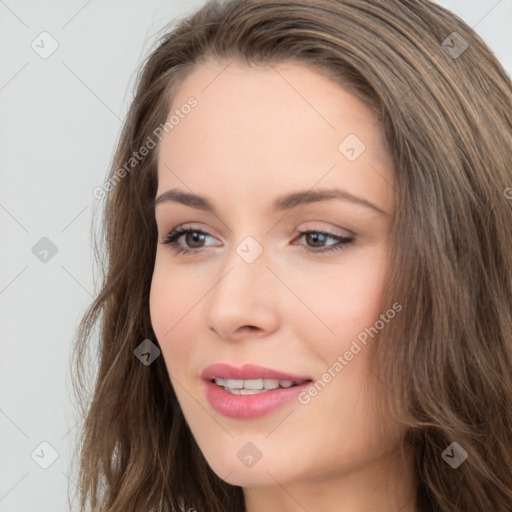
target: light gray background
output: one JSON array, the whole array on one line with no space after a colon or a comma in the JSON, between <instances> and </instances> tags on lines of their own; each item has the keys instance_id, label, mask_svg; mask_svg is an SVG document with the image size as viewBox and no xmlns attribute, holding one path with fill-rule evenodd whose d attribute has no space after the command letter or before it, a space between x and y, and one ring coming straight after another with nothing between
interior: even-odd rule
<instances>
[{"instance_id":1,"label":"light gray background","mask_svg":"<svg viewBox=\"0 0 512 512\"><path fill-rule=\"evenodd\" d=\"M80 318L95 293L90 235L92 211L100 205L91 192L103 183L132 93L135 75L142 58L155 45L155 35L167 22L202 5L202 0L146 1L138 0L40 1L0 0L0 42L2 61L0 68L0 220L2 231L0 286L1 332L0 359L0 512L55 512L67 510L68 486L73 489L76 478L70 469L76 422L69 373L70 346ZM482 35L512 76L512 0L447 0L440 3L458 14ZM31 250L42 237L48 237L58 251L44 263ZM41 52L50 48L50 39L41 40L43 30L59 43L57 50L45 60L30 46L33 40ZM52 461L52 449L41 442L48 442L59 455L47 470L39 466Z\"/></svg>"}]
</instances>

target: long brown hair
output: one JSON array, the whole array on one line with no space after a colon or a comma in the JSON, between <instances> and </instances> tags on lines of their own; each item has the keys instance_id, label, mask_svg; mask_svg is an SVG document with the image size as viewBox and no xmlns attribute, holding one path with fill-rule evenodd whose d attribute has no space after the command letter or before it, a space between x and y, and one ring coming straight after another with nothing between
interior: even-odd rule
<instances>
[{"instance_id":1,"label":"long brown hair","mask_svg":"<svg viewBox=\"0 0 512 512\"><path fill-rule=\"evenodd\" d=\"M475 31L453 14L428 0L234 0L209 3L168 31L144 63L103 194L105 198L101 249L95 249L102 272L101 288L83 318L76 337L75 385L85 419L81 433L79 491L81 508L109 512L182 511L235 512L244 511L243 489L224 482L210 469L185 422L162 357L145 366L134 355L135 348L146 338L158 345L150 322L149 294L158 235L151 205L157 190L157 147L142 159L130 160L155 134L155 128L165 125L175 89L199 61L210 58L264 65L295 59L328 76L372 108L384 133L395 165L396 214L392 226L392 266L383 304L400 303L404 308L374 342L374 373L391 393L379 405L390 419L407 427L406 444L414 446L418 512L512 511L512 199L512 130L512 83L501 65ZM88 376L97 360L89 358L95 325L99 325L98 369L89 397ZM469 456L455 470L442 455L455 441Z\"/></svg>"}]
</instances>

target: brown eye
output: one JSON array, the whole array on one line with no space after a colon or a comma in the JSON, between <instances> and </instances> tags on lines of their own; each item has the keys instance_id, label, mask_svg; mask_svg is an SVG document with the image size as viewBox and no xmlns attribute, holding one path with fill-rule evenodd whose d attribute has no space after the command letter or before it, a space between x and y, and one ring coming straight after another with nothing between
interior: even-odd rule
<instances>
[{"instance_id":1,"label":"brown eye","mask_svg":"<svg viewBox=\"0 0 512 512\"><path fill-rule=\"evenodd\" d=\"M161 243L166 245L170 245L176 253L192 253L198 251L204 247L205 237L210 236L208 233L198 229L184 228L180 227L173 230L167 236ZM179 244L178 241L182 236L185 241L185 247Z\"/></svg>"},{"instance_id":2,"label":"brown eye","mask_svg":"<svg viewBox=\"0 0 512 512\"><path fill-rule=\"evenodd\" d=\"M299 239L303 237L306 241L308 246L313 247L323 247L326 239L332 239L337 241L338 243L327 246L325 249L309 251L315 253L324 253L344 249L354 241L354 238L349 238L322 231L301 231Z\"/></svg>"},{"instance_id":3,"label":"brown eye","mask_svg":"<svg viewBox=\"0 0 512 512\"><path fill-rule=\"evenodd\" d=\"M196 253L207 246L204 245L205 237L212 236L201 230L181 227L175 229L169 233L162 243L171 246L176 254L181 253ZM354 240L354 238L349 238L322 231L299 231L299 239L305 238L307 247L312 247L307 251L314 253L324 253L331 252L347 248ZM325 245L328 239L337 241L337 243ZM178 243L178 240L183 237L185 241L185 246Z\"/></svg>"}]
</instances>

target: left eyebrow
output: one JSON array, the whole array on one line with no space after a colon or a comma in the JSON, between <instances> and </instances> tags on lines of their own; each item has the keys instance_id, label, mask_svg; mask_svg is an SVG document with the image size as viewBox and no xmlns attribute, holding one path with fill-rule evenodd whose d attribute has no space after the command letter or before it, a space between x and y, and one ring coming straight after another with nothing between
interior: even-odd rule
<instances>
[{"instance_id":1,"label":"left eyebrow","mask_svg":"<svg viewBox=\"0 0 512 512\"><path fill-rule=\"evenodd\" d=\"M345 190L337 189L325 189L323 190L310 190L294 192L277 198L272 205L274 211L290 210L299 206L327 200L338 199L346 201L375 210L383 215L388 215L385 211L366 199L354 195ZM172 201L197 209L212 213L218 217L215 207L209 198L186 192L175 188L162 193L153 202L153 208L162 203Z\"/></svg>"}]
</instances>

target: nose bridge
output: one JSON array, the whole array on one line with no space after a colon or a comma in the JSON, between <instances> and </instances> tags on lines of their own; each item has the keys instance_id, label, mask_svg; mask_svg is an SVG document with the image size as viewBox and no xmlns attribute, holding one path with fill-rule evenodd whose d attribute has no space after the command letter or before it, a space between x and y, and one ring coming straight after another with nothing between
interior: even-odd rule
<instances>
[{"instance_id":1,"label":"nose bridge","mask_svg":"<svg viewBox=\"0 0 512 512\"><path fill-rule=\"evenodd\" d=\"M270 329L276 314L276 294L271 282L275 278L267 267L269 260L261 243L257 241L255 237L249 235L233 246L222 267L218 281L211 291L208 312L208 322L218 332L228 336L242 326L249 325L266 330Z\"/></svg>"},{"instance_id":2,"label":"nose bridge","mask_svg":"<svg viewBox=\"0 0 512 512\"><path fill-rule=\"evenodd\" d=\"M270 273L266 267L268 262L267 253L264 249L262 243L258 242L255 237L249 235L244 238L238 244L234 245L224 264L222 275L223 277L217 286L219 292L226 289L229 294L235 294L232 298L243 302L247 302L246 298L254 297L256 293L260 294L261 288L265 288L265 283L268 285L265 273Z\"/></svg>"}]
</instances>

